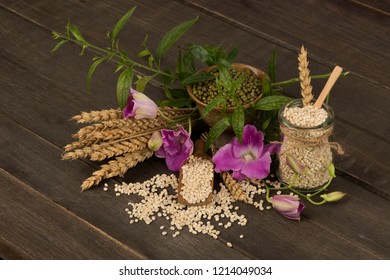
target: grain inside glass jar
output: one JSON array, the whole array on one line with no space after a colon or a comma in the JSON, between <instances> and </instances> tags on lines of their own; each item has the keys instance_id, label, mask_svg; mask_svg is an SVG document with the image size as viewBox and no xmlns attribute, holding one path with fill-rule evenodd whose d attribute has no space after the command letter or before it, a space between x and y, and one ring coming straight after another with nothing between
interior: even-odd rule
<instances>
[{"instance_id":1,"label":"grain inside glass jar","mask_svg":"<svg viewBox=\"0 0 390 280\"><path fill-rule=\"evenodd\" d=\"M333 129L334 113L332 109L325 103L321 109L311 106L303 106L301 99L290 102L280 109L279 114L279 118L280 128L283 135L283 140L279 157L279 165L278 174L281 181L285 184L291 184L296 176L294 172L287 163L286 159L286 155L290 155L294 157L307 168L307 172L298 176L294 184L295 188L308 191L313 191L323 186L330 178L328 168L332 160L332 154L328 139Z\"/></svg>"}]
</instances>

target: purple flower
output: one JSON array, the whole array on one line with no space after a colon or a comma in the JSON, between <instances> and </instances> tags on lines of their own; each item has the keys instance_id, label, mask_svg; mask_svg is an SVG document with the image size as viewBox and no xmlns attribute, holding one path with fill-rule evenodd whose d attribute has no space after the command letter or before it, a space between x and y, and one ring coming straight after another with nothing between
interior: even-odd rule
<instances>
[{"instance_id":1,"label":"purple flower","mask_svg":"<svg viewBox=\"0 0 390 280\"><path fill-rule=\"evenodd\" d=\"M231 142L220 148L214 156L212 160L215 165L215 172L228 171L233 170L233 178L237 180L242 180L247 178L252 179L261 179L268 176L270 171L271 158L270 154L278 151L280 144L273 144L263 145L264 137L262 132L257 130L255 126L251 125L246 125L243 130L242 143L240 143L236 136Z\"/></svg>"},{"instance_id":2,"label":"purple flower","mask_svg":"<svg viewBox=\"0 0 390 280\"><path fill-rule=\"evenodd\" d=\"M163 144L159 150L155 153L157 157L165 158L166 164L169 170L174 171L179 171L185 160L187 160L193 151L193 142L187 132L182 126L178 126L179 130L168 130L164 129L161 131Z\"/></svg>"},{"instance_id":3,"label":"purple flower","mask_svg":"<svg viewBox=\"0 0 390 280\"><path fill-rule=\"evenodd\" d=\"M272 205L274 209L275 209L281 214L285 217L292 220L300 220L300 214L303 210L305 206L302 202L299 201L299 198L294 197L289 195L276 195L272 197Z\"/></svg>"},{"instance_id":4,"label":"purple flower","mask_svg":"<svg viewBox=\"0 0 390 280\"><path fill-rule=\"evenodd\" d=\"M154 101L152 100L144 94L135 90L132 87L130 90L130 94L128 98L127 103L124 109L123 108L123 113L125 118L133 117L137 119L152 119L156 118L157 114L157 110L158 108Z\"/></svg>"}]
</instances>

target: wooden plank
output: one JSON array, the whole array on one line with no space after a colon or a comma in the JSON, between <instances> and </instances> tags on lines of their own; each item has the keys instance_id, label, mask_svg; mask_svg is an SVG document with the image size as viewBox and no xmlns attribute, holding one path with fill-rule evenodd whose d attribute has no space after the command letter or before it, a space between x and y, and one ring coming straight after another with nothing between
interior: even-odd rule
<instances>
[{"instance_id":1,"label":"wooden plank","mask_svg":"<svg viewBox=\"0 0 390 280\"><path fill-rule=\"evenodd\" d=\"M0 210L0 249L1 257L5 259L145 259L143 255L122 244L95 227L94 227L70 212L11 175L0 169L0 195L1 199Z\"/></svg>"},{"instance_id":2,"label":"wooden plank","mask_svg":"<svg viewBox=\"0 0 390 280\"><path fill-rule=\"evenodd\" d=\"M73 71L74 68L88 70L89 57L77 57L77 47L67 46L56 55L42 54L42 49L50 49L54 44L47 40L48 32L42 30L33 32L34 38L25 26L26 22L20 19L16 20L14 15L4 12L3 17L9 26L1 31L7 39L3 47L8 50L6 58L9 64L22 64L57 85L55 91L64 91L65 95L58 99L60 112L49 119L50 130L55 132L46 136L51 142L53 137L59 138L60 144L65 145L70 139L69 135L75 131L75 126L64 121L81 110L105 108L116 106L114 92L116 79L107 66L95 74L93 85L93 96L88 99L85 92L85 76ZM349 130L336 130L337 140L343 143L348 153L347 157L340 159L342 169L350 175L355 176L384 192L389 193L389 173L390 159L383 156L389 148L390 130L387 125L377 120L390 118L390 104L389 91L368 82L355 75L351 75L343 80L342 78L335 87L331 100L337 116L336 126L345 127ZM87 35L101 41L101 36L111 23L106 22L120 16L122 11L115 9L112 18L105 16L100 17L101 23L90 27L88 15L99 15L104 13L105 3L99 2L95 5L88 5L81 9L74 9L60 2L47 7L42 3L39 9L33 9L23 1L19 1L17 7L9 4L14 9L44 26L49 30L60 23L57 17L49 18L60 10L66 15L74 16ZM266 61L275 46L262 39L253 41L253 35L237 28L231 29L229 38L222 37L228 25L203 15L197 26L185 40L202 41L209 41L216 44L220 41L228 44L241 43L251 40L252 44L242 45L240 58L242 62L250 63L263 56L262 64L266 66ZM165 15L155 7L155 3L148 2L141 4L137 12L154 21L146 22L134 16L134 26L123 30L123 39L131 36L136 41L142 41L144 34L152 32L150 38L152 44L160 37L156 32L161 31L162 25L152 22L162 23ZM24 91L37 90L25 87L36 81L27 73L24 82L11 71L6 71L5 77L8 95L3 97L11 105L6 107L23 110L29 107L22 103L12 104L16 100L25 100ZM285 49L281 49L278 54L278 79L292 78L291 69L296 69L296 55ZM35 117L42 118L48 116L53 109L51 101L53 94L42 89L41 82L35 82L34 88L39 87L40 95L41 113ZM170 9L172 14L180 14L178 21L194 17L195 11L170 2L165 9ZM329 68L315 62L310 64L314 74L328 72ZM48 130L37 122L33 122L28 125L43 136ZM163 94L157 88L149 87L147 91L157 98ZM324 81L318 81L313 83L316 91L320 91ZM298 90L293 86L288 93L295 97ZM175 59L172 55L166 62L173 67ZM31 118L20 120L23 116L18 115L19 121L31 123ZM46 17L39 17L43 10L50 14ZM27 44L32 48L24 49L19 47ZM362 162L366 172L360 173ZM118 3L118 9L127 5ZM170 27L175 24L168 18ZM206 26L213 25L212 31ZM132 49L129 51L135 54L136 50ZM67 125L62 128L59 124Z\"/></svg>"},{"instance_id":3,"label":"wooden plank","mask_svg":"<svg viewBox=\"0 0 390 280\"><path fill-rule=\"evenodd\" d=\"M202 12L207 13L237 27L248 30L258 36L265 37L273 42L291 49L299 47L303 44L307 47L313 59L332 66L336 63L355 73L363 79L369 79L384 86L388 89L388 81L390 77L386 61L390 61L390 55L388 51L390 47L390 40L388 35L390 23L390 18L383 14L374 13L366 8L357 5L349 1L271 1L237 1L224 5L222 1L190 0L184 2ZM357 45L356 38L362 38Z\"/></svg>"}]
</instances>

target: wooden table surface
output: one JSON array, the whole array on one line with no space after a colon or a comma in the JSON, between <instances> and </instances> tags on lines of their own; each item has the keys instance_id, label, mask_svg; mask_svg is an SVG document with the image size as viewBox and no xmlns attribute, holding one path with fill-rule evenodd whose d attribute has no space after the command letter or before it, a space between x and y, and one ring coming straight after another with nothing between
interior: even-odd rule
<instances>
[{"instance_id":1,"label":"wooden table surface","mask_svg":"<svg viewBox=\"0 0 390 280\"><path fill-rule=\"evenodd\" d=\"M387 0L369 1L365 0L239 1L179 0L175 1L139 0L76 0L60 1L38 0L0 0L0 258L7 259L390 259L390 253L390 59L390 5ZM90 95L85 80L94 52L87 50L84 56L79 56L80 48L74 44L66 44L54 54L50 52L55 44L51 31L63 32L68 19L78 26L87 39L105 47L105 34L125 12L135 5L139 6L130 22L120 33L121 44L132 56L136 55L145 34L149 34L149 46L156 46L162 35L176 24L200 16L199 21L177 44L189 43L238 46L240 50L237 60L266 70L272 51L277 50L277 80L297 77L297 54L302 43L308 49L311 74L329 73L336 64L341 66L351 74L339 80L332 91L331 103L336 115L334 139L343 145L347 154L336 158L337 176L330 188L348 193L342 201L322 206L307 205L300 222L286 220L275 211L263 211L239 202L240 213L247 215L248 223L245 227L234 226L222 232L218 240L202 234L194 235L185 230L176 238L161 235L160 226L165 222L158 220L148 226L142 222L131 224L124 210L132 197L116 196L112 186L121 179L107 180L111 190L104 192L101 186L80 193L80 184L99 166L87 160L61 161L62 147L72 141L71 135L80 127L68 119L82 111L116 108L116 77L113 64L106 64L95 72ZM163 160L153 158L127 172L124 182L143 181L158 173L168 173ZM166 67L172 69L177 61L175 47L164 60ZM162 91L156 84L147 89L154 99L162 98ZM294 86L285 91L287 95L298 98L299 88ZM314 88L317 95L325 82L314 81ZM228 241L233 243L233 249L225 245Z\"/></svg>"}]
</instances>

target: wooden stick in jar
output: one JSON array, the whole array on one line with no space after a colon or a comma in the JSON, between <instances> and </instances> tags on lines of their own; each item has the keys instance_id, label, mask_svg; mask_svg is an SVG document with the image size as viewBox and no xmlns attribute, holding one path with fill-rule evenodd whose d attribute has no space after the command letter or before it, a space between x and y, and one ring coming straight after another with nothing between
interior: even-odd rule
<instances>
[{"instance_id":1,"label":"wooden stick in jar","mask_svg":"<svg viewBox=\"0 0 390 280\"><path fill-rule=\"evenodd\" d=\"M341 74L343 70L341 67L337 66L336 66L332 72L325 85L317 100L314 105L315 107L320 108L321 108L324 101L328 95L330 91Z\"/></svg>"}]
</instances>

